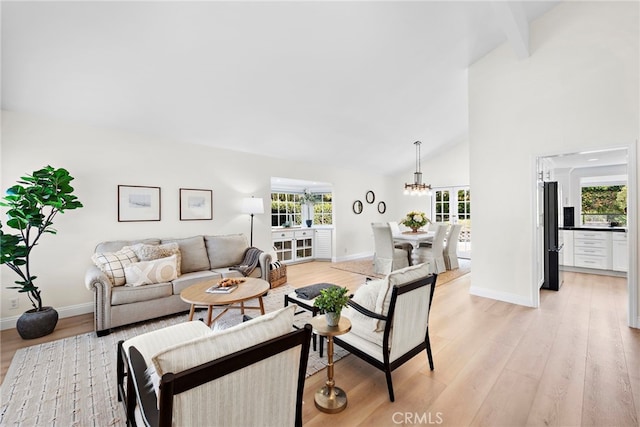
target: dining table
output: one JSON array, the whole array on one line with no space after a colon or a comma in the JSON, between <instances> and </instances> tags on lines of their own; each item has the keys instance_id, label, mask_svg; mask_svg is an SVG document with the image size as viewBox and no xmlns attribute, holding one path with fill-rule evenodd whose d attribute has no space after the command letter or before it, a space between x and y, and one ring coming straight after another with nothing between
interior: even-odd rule
<instances>
[{"instance_id":1,"label":"dining table","mask_svg":"<svg viewBox=\"0 0 640 427\"><path fill-rule=\"evenodd\" d=\"M406 231L398 233L393 233L392 236L394 243L398 243L407 242L413 246L413 250L411 255L412 265L415 265L419 263L419 258L417 252L414 250L419 247L420 243L432 243L434 238L435 232L431 231L419 231L415 232L411 231Z\"/></svg>"}]
</instances>

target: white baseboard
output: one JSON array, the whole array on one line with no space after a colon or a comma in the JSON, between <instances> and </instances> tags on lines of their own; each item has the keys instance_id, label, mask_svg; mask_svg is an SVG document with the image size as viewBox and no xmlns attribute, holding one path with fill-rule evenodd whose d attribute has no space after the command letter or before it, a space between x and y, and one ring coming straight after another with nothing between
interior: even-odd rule
<instances>
[{"instance_id":1,"label":"white baseboard","mask_svg":"<svg viewBox=\"0 0 640 427\"><path fill-rule=\"evenodd\" d=\"M353 254L348 256L342 257L336 257L332 259L333 262L337 262L350 261L365 258L369 258L374 256L373 252L364 252L366 253Z\"/></svg>"},{"instance_id":2,"label":"white baseboard","mask_svg":"<svg viewBox=\"0 0 640 427\"><path fill-rule=\"evenodd\" d=\"M472 286L469 291L470 294L473 295L492 299L528 307L536 307L531 299L510 293L497 291L484 288L480 288Z\"/></svg>"},{"instance_id":3,"label":"white baseboard","mask_svg":"<svg viewBox=\"0 0 640 427\"><path fill-rule=\"evenodd\" d=\"M92 301L88 303L86 303L58 308L59 307L54 307L59 314L59 318L63 318L75 316L89 313L93 313L93 309L94 305ZM16 323L20 315L4 318L0 320L0 330L12 329L16 327Z\"/></svg>"}]
</instances>

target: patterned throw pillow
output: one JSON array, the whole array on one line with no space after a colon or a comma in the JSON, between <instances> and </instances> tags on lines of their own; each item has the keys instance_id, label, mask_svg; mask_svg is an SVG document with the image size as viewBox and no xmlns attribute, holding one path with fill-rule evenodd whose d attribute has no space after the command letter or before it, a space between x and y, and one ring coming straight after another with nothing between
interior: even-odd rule
<instances>
[{"instance_id":1,"label":"patterned throw pillow","mask_svg":"<svg viewBox=\"0 0 640 427\"><path fill-rule=\"evenodd\" d=\"M95 253L91 259L97 267L107 275L113 286L121 286L125 284L125 275L124 268L130 264L138 261L136 254L129 248L125 247L120 250L121 251L105 253Z\"/></svg>"},{"instance_id":2,"label":"patterned throw pillow","mask_svg":"<svg viewBox=\"0 0 640 427\"><path fill-rule=\"evenodd\" d=\"M142 261L130 264L125 267L126 286L139 286L147 284L160 283L168 282L177 278L177 255L175 255L150 261Z\"/></svg>"},{"instance_id":3,"label":"patterned throw pillow","mask_svg":"<svg viewBox=\"0 0 640 427\"><path fill-rule=\"evenodd\" d=\"M178 277L181 273L181 256L178 243L174 242L160 245L150 245L141 243L127 247L134 251L139 261L149 261L168 257L172 255L177 255L177 267Z\"/></svg>"}]
</instances>

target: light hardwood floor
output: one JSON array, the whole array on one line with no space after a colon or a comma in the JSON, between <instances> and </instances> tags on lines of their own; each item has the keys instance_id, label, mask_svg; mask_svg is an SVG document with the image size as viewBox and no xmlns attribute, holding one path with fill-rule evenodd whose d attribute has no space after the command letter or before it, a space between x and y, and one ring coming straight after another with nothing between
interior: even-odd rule
<instances>
[{"instance_id":1,"label":"light hardwood floor","mask_svg":"<svg viewBox=\"0 0 640 427\"><path fill-rule=\"evenodd\" d=\"M460 426L472 425L505 426L638 426L640 418L640 331L626 327L626 280L619 278L567 272L561 292L541 291L541 308L532 309L469 295L470 274L436 288L430 320L430 334L436 370L429 371L426 354L420 354L392 373L396 402L389 402L384 375L352 355L337 362L335 368L336 384L347 392L349 401L347 409L341 413L332 415L319 412L313 404L313 393L324 384L326 372L322 371L307 379L305 386L303 420L305 426L358 426L437 425ZM354 290L363 282L363 276L331 268L331 263L314 262L288 266L288 284L298 287L322 281L340 284ZM13 330L1 331L3 379L15 351L22 347L91 331L93 326L91 314L61 320L54 334L40 340L22 341Z\"/></svg>"}]
</instances>

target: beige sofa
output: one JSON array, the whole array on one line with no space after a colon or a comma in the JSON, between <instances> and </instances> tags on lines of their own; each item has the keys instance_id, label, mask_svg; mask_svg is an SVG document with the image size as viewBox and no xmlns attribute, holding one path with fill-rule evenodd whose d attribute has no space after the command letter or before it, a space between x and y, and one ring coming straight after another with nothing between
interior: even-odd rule
<instances>
[{"instance_id":1,"label":"beige sofa","mask_svg":"<svg viewBox=\"0 0 640 427\"><path fill-rule=\"evenodd\" d=\"M241 272L229 268L241 264L246 251L249 247L246 237L240 233L233 235L200 235L182 239L166 238L155 238L127 241L122 240L102 242L97 245L93 258L96 265L89 267L85 277L85 286L94 293L94 308L95 330L98 336L108 335L111 328L189 310L189 305L180 299L180 292L191 285L207 279L242 276ZM152 249L156 247L174 249L178 254L166 259L179 259L177 277L163 282L132 286L126 282L124 272L134 265L143 265L142 260L131 254L130 248L147 247ZM249 276L261 278L268 281L271 255L265 251L259 255L258 265Z\"/></svg>"}]
</instances>

